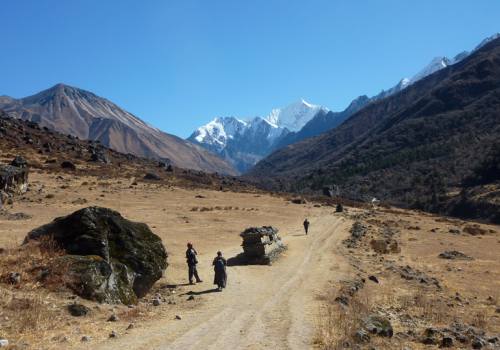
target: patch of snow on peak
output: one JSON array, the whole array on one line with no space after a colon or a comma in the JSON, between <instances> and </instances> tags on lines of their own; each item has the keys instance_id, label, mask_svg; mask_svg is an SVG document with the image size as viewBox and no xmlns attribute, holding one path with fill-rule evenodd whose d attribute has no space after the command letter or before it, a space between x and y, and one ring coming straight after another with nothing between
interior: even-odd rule
<instances>
[{"instance_id":1,"label":"patch of snow on peak","mask_svg":"<svg viewBox=\"0 0 500 350\"><path fill-rule=\"evenodd\" d=\"M400 82L401 89L402 88L404 88L411 84L411 80L408 78L403 78Z\"/></svg>"},{"instance_id":2,"label":"patch of snow on peak","mask_svg":"<svg viewBox=\"0 0 500 350\"><path fill-rule=\"evenodd\" d=\"M321 106L311 104L302 99L301 100L285 107L281 109L273 109L269 115L265 119L271 124L281 127L286 128L290 131L298 131L320 111L328 111L327 109Z\"/></svg>"},{"instance_id":3,"label":"patch of snow on peak","mask_svg":"<svg viewBox=\"0 0 500 350\"><path fill-rule=\"evenodd\" d=\"M197 142L210 145L219 150L223 149L226 145L228 139L232 139L246 128L248 123L240 119L232 117L218 117L210 122L200 127L194 132L192 136Z\"/></svg>"},{"instance_id":4,"label":"patch of snow on peak","mask_svg":"<svg viewBox=\"0 0 500 350\"><path fill-rule=\"evenodd\" d=\"M478 50L490 42L500 37L500 33L496 33L485 39L477 46L476 46L475 50Z\"/></svg>"},{"instance_id":5,"label":"patch of snow on peak","mask_svg":"<svg viewBox=\"0 0 500 350\"><path fill-rule=\"evenodd\" d=\"M453 62L453 61L446 57L442 56L441 57L437 57L435 58L426 66L419 72L414 76L411 79L411 83L413 83L426 77L454 63Z\"/></svg>"}]
</instances>

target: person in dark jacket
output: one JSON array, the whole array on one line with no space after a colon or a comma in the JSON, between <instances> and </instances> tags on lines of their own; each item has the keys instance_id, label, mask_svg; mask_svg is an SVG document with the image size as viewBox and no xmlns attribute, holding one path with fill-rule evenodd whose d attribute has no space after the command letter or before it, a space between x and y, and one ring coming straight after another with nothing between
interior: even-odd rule
<instances>
[{"instance_id":1,"label":"person in dark jacket","mask_svg":"<svg viewBox=\"0 0 500 350\"><path fill-rule=\"evenodd\" d=\"M306 218L303 223L304 228L306 236L308 234L308 230L310 225L310 223L307 218Z\"/></svg>"},{"instance_id":2,"label":"person in dark jacket","mask_svg":"<svg viewBox=\"0 0 500 350\"><path fill-rule=\"evenodd\" d=\"M194 245L190 242L187 244L186 257L188 268L189 283L194 285L193 278L194 276L195 278L197 283L203 282L202 281L199 277L196 266L198 262L197 257L197 253L193 246Z\"/></svg>"},{"instance_id":3,"label":"person in dark jacket","mask_svg":"<svg viewBox=\"0 0 500 350\"><path fill-rule=\"evenodd\" d=\"M225 258L222 257L222 252L218 251L216 256L213 261L214 270L215 274L214 280L214 284L218 286L218 291L222 291L222 289L226 287L227 277L226 267L227 263Z\"/></svg>"}]
</instances>

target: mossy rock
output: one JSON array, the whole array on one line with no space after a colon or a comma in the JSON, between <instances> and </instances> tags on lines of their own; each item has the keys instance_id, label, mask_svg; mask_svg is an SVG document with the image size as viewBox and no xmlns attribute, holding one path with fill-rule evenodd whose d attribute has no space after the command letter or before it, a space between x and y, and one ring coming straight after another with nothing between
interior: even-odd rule
<instances>
[{"instance_id":1,"label":"mossy rock","mask_svg":"<svg viewBox=\"0 0 500 350\"><path fill-rule=\"evenodd\" d=\"M148 292L155 282L162 277L163 272L167 266L167 253L159 237L152 232L146 224L133 222L124 218L117 212L110 209L98 207L87 207L67 216L55 219L53 222L33 230L27 235L25 242L50 236L68 254L59 259L60 266L66 265L70 276L69 286L77 293L85 298L106 302L121 302L127 304L134 303Z\"/></svg>"},{"instance_id":2,"label":"mossy rock","mask_svg":"<svg viewBox=\"0 0 500 350\"><path fill-rule=\"evenodd\" d=\"M389 320L383 316L377 315L369 315L364 321L364 328L371 333L381 336L388 337L393 337L393 329L391 324Z\"/></svg>"}]
</instances>

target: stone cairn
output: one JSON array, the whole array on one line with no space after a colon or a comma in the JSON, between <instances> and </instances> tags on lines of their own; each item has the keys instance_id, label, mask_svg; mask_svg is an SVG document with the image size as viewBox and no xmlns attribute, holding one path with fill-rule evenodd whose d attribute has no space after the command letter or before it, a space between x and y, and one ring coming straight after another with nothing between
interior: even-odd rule
<instances>
[{"instance_id":1,"label":"stone cairn","mask_svg":"<svg viewBox=\"0 0 500 350\"><path fill-rule=\"evenodd\" d=\"M254 227L248 228L240 234L243 240L242 246L244 252L240 258L245 262L249 264L269 264L278 257L279 254L285 249L285 245L283 244L276 228L269 226L265 226L261 227Z\"/></svg>"}]
</instances>

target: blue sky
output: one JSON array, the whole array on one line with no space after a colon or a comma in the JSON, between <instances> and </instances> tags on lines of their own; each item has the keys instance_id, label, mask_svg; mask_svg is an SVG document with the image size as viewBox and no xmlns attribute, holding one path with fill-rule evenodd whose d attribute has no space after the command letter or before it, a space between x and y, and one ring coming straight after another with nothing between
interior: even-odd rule
<instances>
[{"instance_id":1,"label":"blue sky","mask_svg":"<svg viewBox=\"0 0 500 350\"><path fill-rule=\"evenodd\" d=\"M109 99L152 124L170 133L186 137L197 127L216 116L234 115L244 117L267 114L272 108L284 106L301 98L340 111L355 97L362 94L372 95L395 84L400 78L412 75L437 55L453 56L462 50L470 50L484 38L500 30L500 0L461 1L347 0L254 0L250 1L134 0L4 0L1 5L0 20L2 27L0 95L19 97L29 95L61 82L89 90Z\"/></svg>"}]
</instances>

